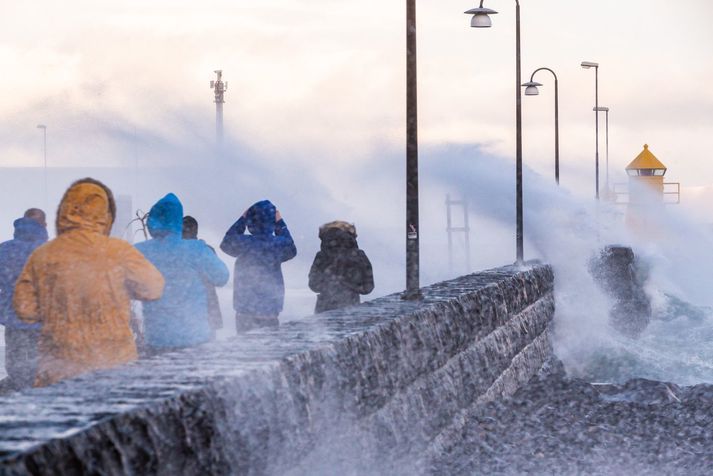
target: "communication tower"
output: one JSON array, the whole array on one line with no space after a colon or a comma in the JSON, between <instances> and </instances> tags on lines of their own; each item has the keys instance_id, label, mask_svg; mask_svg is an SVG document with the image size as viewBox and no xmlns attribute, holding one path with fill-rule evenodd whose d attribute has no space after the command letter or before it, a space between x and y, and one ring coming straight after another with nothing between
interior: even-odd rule
<instances>
[{"instance_id":1,"label":"communication tower","mask_svg":"<svg viewBox=\"0 0 713 476\"><path fill-rule=\"evenodd\" d=\"M224 94L228 87L228 83L222 80L222 70L215 70L216 75L216 79L210 81L210 86L214 91L215 98L214 101L216 105L216 142L218 145L222 145L223 139L223 104L225 103Z\"/></svg>"}]
</instances>

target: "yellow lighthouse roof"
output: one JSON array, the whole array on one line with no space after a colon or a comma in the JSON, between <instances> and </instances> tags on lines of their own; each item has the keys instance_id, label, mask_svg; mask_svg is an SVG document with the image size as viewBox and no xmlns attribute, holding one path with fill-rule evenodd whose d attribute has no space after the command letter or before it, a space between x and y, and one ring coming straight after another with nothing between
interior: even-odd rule
<instances>
[{"instance_id":1,"label":"yellow lighthouse roof","mask_svg":"<svg viewBox=\"0 0 713 476\"><path fill-rule=\"evenodd\" d=\"M650 152L648 148L648 144L645 144L643 149L641 153L626 167L626 170L632 170L653 169L666 170L666 166L661 162Z\"/></svg>"}]
</instances>

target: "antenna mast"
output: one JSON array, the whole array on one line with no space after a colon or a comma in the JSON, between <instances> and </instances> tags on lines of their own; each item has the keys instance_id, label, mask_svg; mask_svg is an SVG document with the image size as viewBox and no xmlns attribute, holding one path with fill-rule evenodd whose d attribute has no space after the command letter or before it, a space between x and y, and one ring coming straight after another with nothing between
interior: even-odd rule
<instances>
[{"instance_id":1,"label":"antenna mast","mask_svg":"<svg viewBox=\"0 0 713 476\"><path fill-rule=\"evenodd\" d=\"M214 91L215 97L214 101L216 105L216 142L219 147L223 142L223 104L225 103L224 94L228 87L228 83L222 80L222 70L215 70L216 76L216 80L210 80L210 86Z\"/></svg>"}]
</instances>

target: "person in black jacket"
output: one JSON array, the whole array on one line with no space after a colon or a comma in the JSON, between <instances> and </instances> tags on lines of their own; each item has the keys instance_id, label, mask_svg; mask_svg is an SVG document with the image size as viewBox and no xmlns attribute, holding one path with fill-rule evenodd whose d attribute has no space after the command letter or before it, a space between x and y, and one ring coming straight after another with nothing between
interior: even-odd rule
<instances>
[{"instance_id":1,"label":"person in black jacket","mask_svg":"<svg viewBox=\"0 0 713 476\"><path fill-rule=\"evenodd\" d=\"M334 309L360 304L360 295L370 293L374 287L373 273L371 264L365 253L358 248L356 230L353 225L342 221L334 221L320 227L319 234L321 241L321 249L316 255L309 274L309 288L318 294L315 313L319 313Z\"/></svg>"},{"instance_id":2,"label":"person in black jacket","mask_svg":"<svg viewBox=\"0 0 713 476\"><path fill-rule=\"evenodd\" d=\"M208 320L214 334L218 330L223 328L223 320L216 288L210 283L204 280L207 295L208 313ZM183 217L183 223L182 238L185 240L198 240L198 221L193 217L188 215ZM208 246L215 254L215 249L209 245Z\"/></svg>"}]
</instances>

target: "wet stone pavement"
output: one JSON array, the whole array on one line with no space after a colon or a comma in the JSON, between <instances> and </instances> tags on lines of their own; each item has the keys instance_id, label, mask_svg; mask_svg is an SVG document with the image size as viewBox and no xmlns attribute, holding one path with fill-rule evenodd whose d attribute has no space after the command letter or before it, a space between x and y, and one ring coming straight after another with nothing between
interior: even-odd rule
<instances>
[{"instance_id":1,"label":"wet stone pavement","mask_svg":"<svg viewBox=\"0 0 713 476\"><path fill-rule=\"evenodd\" d=\"M417 474L420 459L432 441L449 442L450 427L462 412L485 401L512 394L532 377L551 353L547 330L554 313L554 276L549 265L533 264L525 268L502 267L423 288L424 300L410 303L393 294L356 307L309 317L271 329L252 332L239 338L166 354L113 370L89 374L48 387L0 397L0 471L1 475L88 474L226 475Z\"/></svg>"},{"instance_id":2,"label":"wet stone pavement","mask_svg":"<svg viewBox=\"0 0 713 476\"><path fill-rule=\"evenodd\" d=\"M487 403L470 413L461 427L459 438L452 438L449 445L431 449L424 463L428 474L577 475L713 475L713 384L682 388L670 384L640 379L630 381L623 385L592 385L584 381L567 378L560 364L553 358L542 372L512 397Z\"/></svg>"}]
</instances>

